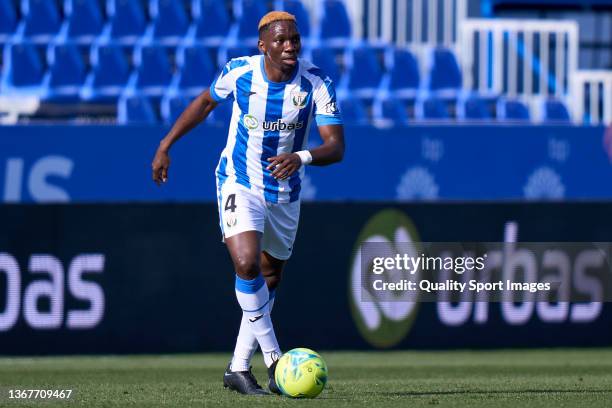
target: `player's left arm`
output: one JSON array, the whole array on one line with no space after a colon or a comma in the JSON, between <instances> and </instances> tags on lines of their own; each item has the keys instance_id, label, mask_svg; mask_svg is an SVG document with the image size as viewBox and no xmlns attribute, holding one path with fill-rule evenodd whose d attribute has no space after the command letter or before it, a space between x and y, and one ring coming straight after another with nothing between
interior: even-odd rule
<instances>
[{"instance_id":1,"label":"player's left arm","mask_svg":"<svg viewBox=\"0 0 612 408\"><path fill-rule=\"evenodd\" d=\"M337 125L329 125L319 126L318 128L323 144L310 150L312 158L311 165L323 166L328 165L342 161L344 154L345 147L344 136L344 130L343 125L335 124Z\"/></svg>"},{"instance_id":2,"label":"player's left arm","mask_svg":"<svg viewBox=\"0 0 612 408\"><path fill-rule=\"evenodd\" d=\"M304 164L323 166L339 162L343 159L345 147L343 124L337 103L335 90L332 80L317 68L307 71L323 79L317 82L313 91L313 95L315 107L315 117L323 144L311 150L295 153L287 153L269 158L270 165L266 168L272 171L272 177L283 180L288 178Z\"/></svg>"}]
</instances>

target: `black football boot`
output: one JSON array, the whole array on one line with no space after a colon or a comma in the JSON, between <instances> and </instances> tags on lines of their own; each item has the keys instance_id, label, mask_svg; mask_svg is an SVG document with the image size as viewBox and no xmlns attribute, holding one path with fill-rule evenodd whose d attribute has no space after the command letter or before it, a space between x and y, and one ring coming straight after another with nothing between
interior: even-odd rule
<instances>
[{"instance_id":1,"label":"black football boot","mask_svg":"<svg viewBox=\"0 0 612 408\"><path fill-rule=\"evenodd\" d=\"M271 392L279 395L283 395L276 383L275 378L275 371L278 361L277 359L268 369L268 376L269 378L268 387Z\"/></svg>"},{"instance_id":2,"label":"black football boot","mask_svg":"<svg viewBox=\"0 0 612 408\"><path fill-rule=\"evenodd\" d=\"M267 391L263 390L256 380L250 369L247 371L231 371L231 362L229 363L223 378L223 384L224 388L228 388L242 394L249 395L270 395Z\"/></svg>"}]
</instances>

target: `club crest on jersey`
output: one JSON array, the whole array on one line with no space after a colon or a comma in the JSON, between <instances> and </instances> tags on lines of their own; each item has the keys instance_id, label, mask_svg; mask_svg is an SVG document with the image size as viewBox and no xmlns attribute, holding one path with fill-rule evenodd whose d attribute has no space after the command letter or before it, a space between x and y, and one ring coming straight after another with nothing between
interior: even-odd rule
<instances>
[{"instance_id":1,"label":"club crest on jersey","mask_svg":"<svg viewBox=\"0 0 612 408\"><path fill-rule=\"evenodd\" d=\"M295 107L299 109L305 108L308 95L308 92L302 91L300 91L298 87L298 89L292 91L291 94L292 101Z\"/></svg>"}]
</instances>

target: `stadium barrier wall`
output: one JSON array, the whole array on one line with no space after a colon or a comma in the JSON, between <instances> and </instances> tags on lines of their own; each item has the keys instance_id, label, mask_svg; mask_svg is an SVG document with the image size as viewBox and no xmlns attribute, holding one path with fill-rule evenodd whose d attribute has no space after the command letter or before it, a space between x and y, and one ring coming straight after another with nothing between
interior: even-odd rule
<instances>
[{"instance_id":1,"label":"stadium barrier wall","mask_svg":"<svg viewBox=\"0 0 612 408\"><path fill-rule=\"evenodd\" d=\"M612 195L612 165L604 147L604 127L547 126L413 126L384 129L346 126L347 149L344 162L327 168L309 167L302 191L303 200L434 200L611 199ZM151 161L158 143L168 129L163 127L107 126L9 126L0 128L0 197L3 202L73 202L180 201L184 202L205 201L214 202L216 197L214 171L227 137L225 127L200 126L173 148L169 183L160 189L151 182ZM317 134L310 137L313 146L321 141Z\"/></svg>"},{"instance_id":2,"label":"stadium barrier wall","mask_svg":"<svg viewBox=\"0 0 612 408\"><path fill-rule=\"evenodd\" d=\"M23 205L0 205L0 354L8 355L84 353L131 353L231 351L241 316L234 294L234 275L226 250L220 241L216 208L211 204ZM612 241L612 203L385 204L304 203L295 251L287 266L273 312L278 338L285 349L300 346L327 349L413 348L418 349L455 348L583 346L612 346L612 308L609 303L571 302L563 315L552 321L533 302L519 320L511 309L519 304L465 302L451 303L422 303L410 306L398 303L395 309L385 309L375 302L360 308L350 282L357 247L371 234L392 236L400 225L410 229L412 238L427 241L503 241L508 222L512 224L519 242L542 241ZM365 307L379 319L374 324L364 325L363 312Z\"/></svg>"}]
</instances>

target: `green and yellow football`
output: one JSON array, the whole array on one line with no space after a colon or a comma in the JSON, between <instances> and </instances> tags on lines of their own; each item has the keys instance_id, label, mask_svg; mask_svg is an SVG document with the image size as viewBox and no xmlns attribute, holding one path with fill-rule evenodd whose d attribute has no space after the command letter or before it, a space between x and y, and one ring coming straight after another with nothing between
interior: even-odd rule
<instances>
[{"instance_id":1,"label":"green and yellow football","mask_svg":"<svg viewBox=\"0 0 612 408\"><path fill-rule=\"evenodd\" d=\"M318 353L310 349L304 348L297 348L289 351L282 356L278 362L275 372L275 379L278 386L284 395L295 398L314 398L322 392L327 382L328 372L326 363Z\"/></svg>"}]
</instances>

